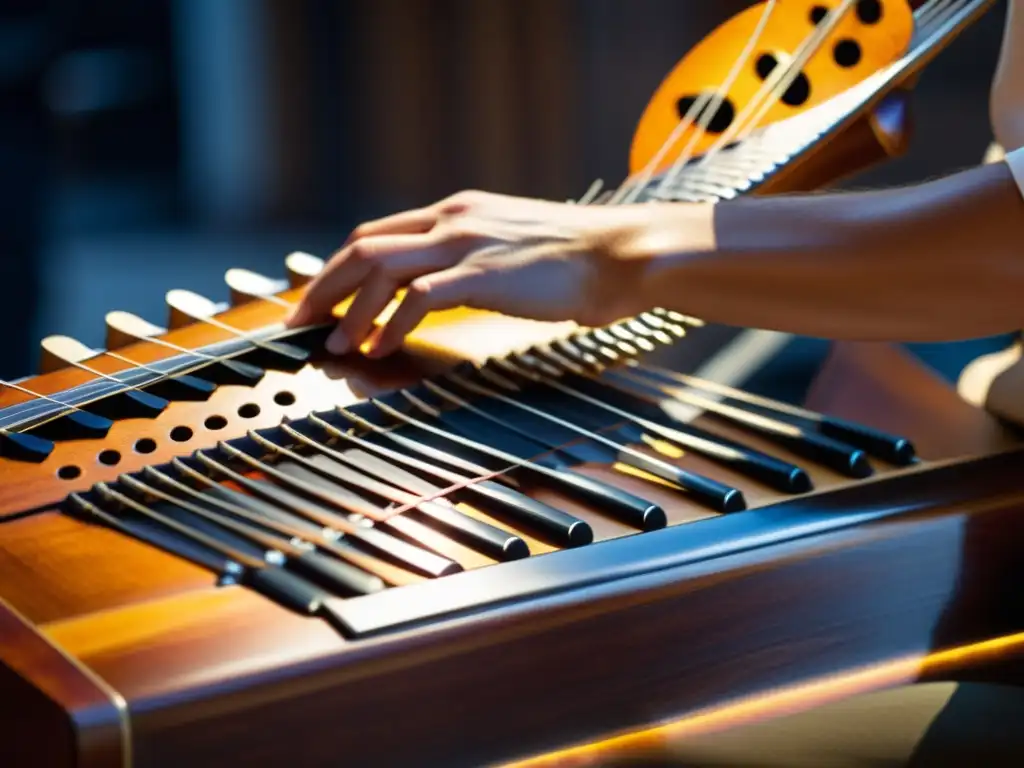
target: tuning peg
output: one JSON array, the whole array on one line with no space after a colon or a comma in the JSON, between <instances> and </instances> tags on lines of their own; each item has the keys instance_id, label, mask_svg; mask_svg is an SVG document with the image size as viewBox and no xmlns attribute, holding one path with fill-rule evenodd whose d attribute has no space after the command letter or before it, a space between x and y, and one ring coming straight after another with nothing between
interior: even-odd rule
<instances>
[{"instance_id":1,"label":"tuning peg","mask_svg":"<svg viewBox=\"0 0 1024 768\"><path fill-rule=\"evenodd\" d=\"M303 286L308 283L322 271L325 265L325 261L313 255L303 252L296 251L288 255L285 260L290 285L294 288Z\"/></svg>"},{"instance_id":2,"label":"tuning peg","mask_svg":"<svg viewBox=\"0 0 1024 768\"><path fill-rule=\"evenodd\" d=\"M291 370L297 370L305 365L310 356L309 352L294 345L279 341L258 339L247 335L245 331L231 326L213 317L223 309L206 298L187 290L175 289L167 293L166 300L171 309L172 319L183 325L195 321L206 321L245 339L265 355L260 359L267 358L266 366ZM186 318L184 323L178 318Z\"/></svg>"},{"instance_id":3,"label":"tuning peg","mask_svg":"<svg viewBox=\"0 0 1024 768\"><path fill-rule=\"evenodd\" d=\"M169 309L169 328L174 329L184 327L198 320L212 317L221 311L221 307L211 300L194 292L183 289L173 289L167 292L165 299Z\"/></svg>"},{"instance_id":4,"label":"tuning peg","mask_svg":"<svg viewBox=\"0 0 1024 768\"><path fill-rule=\"evenodd\" d=\"M67 336L59 335L51 335L41 340L40 373L50 373L84 361L96 356L99 352L92 349L77 340Z\"/></svg>"},{"instance_id":5,"label":"tuning peg","mask_svg":"<svg viewBox=\"0 0 1024 768\"><path fill-rule=\"evenodd\" d=\"M106 330L106 346L108 350L115 350L129 345L139 340L161 335L166 333L166 329L151 323L136 315L123 311L111 311L105 316Z\"/></svg>"},{"instance_id":6,"label":"tuning peg","mask_svg":"<svg viewBox=\"0 0 1024 768\"><path fill-rule=\"evenodd\" d=\"M188 348L160 338L167 331L129 312L115 311L107 314L108 339L126 339L130 341L148 339L169 349L186 354L195 354L200 357L209 357L206 353ZM264 375L264 370L254 365L231 359L216 359L215 364L204 370L203 377L218 384L232 384L246 386L254 386L260 382Z\"/></svg>"},{"instance_id":7,"label":"tuning peg","mask_svg":"<svg viewBox=\"0 0 1024 768\"><path fill-rule=\"evenodd\" d=\"M261 274L243 268L232 268L225 273L225 280L231 291L233 304L247 303L257 299L276 299L276 294L287 289L289 285L283 281L276 281Z\"/></svg>"},{"instance_id":8,"label":"tuning peg","mask_svg":"<svg viewBox=\"0 0 1024 768\"><path fill-rule=\"evenodd\" d=\"M225 281L230 290L230 301L233 306L248 303L256 299L269 295L274 295L289 288L289 283L284 280L276 281L264 275L246 269L232 268L225 273Z\"/></svg>"},{"instance_id":9,"label":"tuning peg","mask_svg":"<svg viewBox=\"0 0 1024 768\"><path fill-rule=\"evenodd\" d=\"M141 390L125 382L122 389L112 396L105 397L90 406L102 417L115 420L134 417L153 418L160 414L169 404L168 400ZM71 365L78 367L98 377L106 376L83 362L104 353L102 350L94 350L76 339L61 335L52 335L43 339L41 343L45 365L51 366L50 371Z\"/></svg>"}]
</instances>

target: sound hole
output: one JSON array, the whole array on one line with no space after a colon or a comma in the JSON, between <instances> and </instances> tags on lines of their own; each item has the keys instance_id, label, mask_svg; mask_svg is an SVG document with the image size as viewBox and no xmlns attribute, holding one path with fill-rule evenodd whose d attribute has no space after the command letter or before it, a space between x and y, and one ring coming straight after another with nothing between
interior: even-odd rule
<instances>
[{"instance_id":1,"label":"sound hole","mask_svg":"<svg viewBox=\"0 0 1024 768\"><path fill-rule=\"evenodd\" d=\"M861 47L855 40L845 39L836 43L834 50L834 57L837 64L842 67L847 68L854 67L860 62L862 54Z\"/></svg>"},{"instance_id":2,"label":"sound hole","mask_svg":"<svg viewBox=\"0 0 1024 768\"><path fill-rule=\"evenodd\" d=\"M282 391L277 393L274 397L275 402L279 405L284 406L289 406L295 403L296 399L293 393L286 391Z\"/></svg>"},{"instance_id":3,"label":"sound hole","mask_svg":"<svg viewBox=\"0 0 1024 768\"><path fill-rule=\"evenodd\" d=\"M248 403L239 407L238 412L239 416L246 419L253 418L259 415L260 409L258 405L252 403Z\"/></svg>"},{"instance_id":4,"label":"sound hole","mask_svg":"<svg viewBox=\"0 0 1024 768\"><path fill-rule=\"evenodd\" d=\"M193 430L186 426L177 426L171 430L170 435L171 439L176 442L185 442L191 439L193 435Z\"/></svg>"},{"instance_id":5,"label":"sound hole","mask_svg":"<svg viewBox=\"0 0 1024 768\"><path fill-rule=\"evenodd\" d=\"M120 462L121 456L119 452L115 450L109 449L101 452L98 456L99 461L103 464L109 466L114 466Z\"/></svg>"},{"instance_id":6,"label":"sound hole","mask_svg":"<svg viewBox=\"0 0 1024 768\"><path fill-rule=\"evenodd\" d=\"M713 116L708 123L707 128L709 133L720 134L727 130L735 118L735 107L728 98L724 98L718 106ZM694 105L700 97L696 96L686 96L679 99L677 103L677 109L680 119L686 119ZM705 103L693 118L693 122L703 124L703 118L711 103ZM712 98L709 93L706 98Z\"/></svg>"},{"instance_id":7,"label":"sound hole","mask_svg":"<svg viewBox=\"0 0 1024 768\"><path fill-rule=\"evenodd\" d=\"M223 429L227 424L227 419L219 415L214 415L207 418L204 423L205 427L209 430L216 431Z\"/></svg>"},{"instance_id":8,"label":"sound hole","mask_svg":"<svg viewBox=\"0 0 1024 768\"><path fill-rule=\"evenodd\" d=\"M813 7L810 13L810 20L812 24L817 25L821 23L829 13L828 8L819 5Z\"/></svg>"},{"instance_id":9,"label":"sound hole","mask_svg":"<svg viewBox=\"0 0 1024 768\"><path fill-rule=\"evenodd\" d=\"M759 56L755 63L755 70L758 76L763 80L767 79L778 63L777 59L774 55L765 53Z\"/></svg>"},{"instance_id":10,"label":"sound hole","mask_svg":"<svg viewBox=\"0 0 1024 768\"><path fill-rule=\"evenodd\" d=\"M149 454L156 450L156 442L150 438L143 438L136 441L134 447L135 451L141 454Z\"/></svg>"},{"instance_id":11,"label":"sound hole","mask_svg":"<svg viewBox=\"0 0 1024 768\"><path fill-rule=\"evenodd\" d=\"M882 6L880 0L859 0L856 9L857 16L862 23L870 25L878 23L882 16Z\"/></svg>"},{"instance_id":12,"label":"sound hole","mask_svg":"<svg viewBox=\"0 0 1024 768\"><path fill-rule=\"evenodd\" d=\"M82 472L80 467L73 465L67 465L60 468L57 473L58 477L63 480L72 480L81 476Z\"/></svg>"},{"instance_id":13,"label":"sound hole","mask_svg":"<svg viewBox=\"0 0 1024 768\"><path fill-rule=\"evenodd\" d=\"M790 106L796 107L805 103L810 98L810 81L804 73L799 72L781 97L781 101ZM764 80L769 76L779 63L777 57L769 53L765 53L758 57L755 63L755 69L759 77Z\"/></svg>"}]
</instances>

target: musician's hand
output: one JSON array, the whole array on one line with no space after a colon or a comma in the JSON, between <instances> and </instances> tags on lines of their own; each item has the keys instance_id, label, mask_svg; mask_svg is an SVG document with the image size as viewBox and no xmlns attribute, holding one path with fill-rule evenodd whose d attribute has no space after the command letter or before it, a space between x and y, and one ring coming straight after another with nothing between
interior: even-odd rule
<instances>
[{"instance_id":1,"label":"musician's hand","mask_svg":"<svg viewBox=\"0 0 1024 768\"><path fill-rule=\"evenodd\" d=\"M329 320L334 306L354 293L358 294L326 344L329 350L339 354L359 346L373 330L373 323L401 288L406 288L406 295L384 328L372 338L370 356L390 355L430 311L465 306L540 320L574 320L588 326L610 322L643 309L640 284L648 259L616 244L635 237L649 226L653 206L581 206L476 192L463 192L423 209L408 211L359 226L311 284L289 322L293 326Z\"/></svg>"}]
</instances>

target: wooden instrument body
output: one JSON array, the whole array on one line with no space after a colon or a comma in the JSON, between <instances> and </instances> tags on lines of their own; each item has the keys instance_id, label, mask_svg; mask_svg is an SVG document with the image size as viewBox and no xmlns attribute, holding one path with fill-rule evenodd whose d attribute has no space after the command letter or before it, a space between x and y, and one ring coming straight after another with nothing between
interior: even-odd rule
<instances>
[{"instance_id":1,"label":"wooden instrument body","mask_svg":"<svg viewBox=\"0 0 1024 768\"><path fill-rule=\"evenodd\" d=\"M776 544L746 540L761 533L756 516L780 500L774 493L745 488L754 510L735 517L677 526L711 516L707 511L603 466L584 470L665 504L674 528L619 540L632 546L628 557L611 542L586 548L596 560L578 568L574 551L462 574L451 585L455 594L487 594L489 575L528 565L521 574L498 578L550 590L374 637L346 640L322 622L298 616L241 587L216 587L211 573L116 533L69 518L55 508L68 493L244 432L400 386L455 358L476 359L565 333L565 328L476 313L451 312L431 317L413 336L409 355L376 364L349 358L304 368L298 375L270 372L257 387L222 387L205 403L177 403L155 419L118 421L106 439L58 443L53 455L40 464L0 462L0 657L0 690L18 709L0 720L0 753L5 765L155 766L218 765L232 758L253 765L275 765L301 757L304 764L400 765L430 761L454 766L515 759L833 671L932 648L931 623L952 597L930 574L957 568L982 591L993 585L1012 538L1012 472L997 466L979 488L954 482L966 505L951 512L946 486L929 482L914 487L920 512L899 524L843 525L809 538L785 524L773 533ZM852 377L853 397L818 403L824 409L907 434L934 460L1014 445L991 418L967 407L926 376L930 399L909 379L893 374L891 351L879 350L868 382ZM754 523L745 537L722 534L722 544L736 551L708 559L693 556L705 526L744 520ZM859 501L840 490L831 498L848 521L895 505L883 481L878 494ZM260 328L281 318L281 308L258 302L235 307L225 316L235 328ZM980 558L964 560L950 537L969 523L999 545ZM59 392L91 376L67 367L24 382L37 392ZM187 348L226 338L220 329L193 323L165 336ZM167 349L141 342L118 348L128 358L145 363L171 354ZM737 478L691 455L676 463L729 480ZM991 627L972 619L947 636L951 644ZM818 495L777 507L819 516ZM110 373L127 365L112 358L95 358L89 365ZM845 485L828 471L812 476L821 489ZM613 538L629 531L605 523L598 538ZM477 567L491 562L462 548L459 555ZM145 436L156 442L154 451L140 454L134 447ZM651 536L666 542L658 556L645 551ZM75 479L56 479L66 465L82 469ZM121 456L116 465L105 464L100 454L113 449ZM187 440L170 439L180 425L192 428ZM204 426L213 415L228 422L218 430ZM570 500L558 499L559 507L583 514ZM22 397L6 392L4 405ZM755 448L759 441L734 435Z\"/></svg>"},{"instance_id":2,"label":"wooden instrument body","mask_svg":"<svg viewBox=\"0 0 1024 768\"><path fill-rule=\"evenodd\" d=\"M782 502L765 493L745 512L393 590L403 610L431 607L439 586L467 601L496 594L495 581L522 593L505 604L479 604L462 612L348 641L318 620L302 618L240 587L216 588L209 573L139 543L49 511L0 524L0 582L3 586L0 688L19 708L0 719L0 746L7 765L26 764L101 766L134 765L216 765L239 759L250 765L273 765L301 757L303 764L420 764L471 765L509 760L761 693L770 708L770 689L900 657L926 657L930 651L1007 633L1013 627L986 598L1001 593L1021 545L1024 490L1016 479L1024 449L991 418L959 400L951 390L890 347L839 347L819 383L816 408L912 436L928 463L920 469L885 472L877 480L851 486L823 472L814 476L819 488L835 490ZM665 494L673 523L708 517ZM127 703L122 713L111 699L113 690ZM383 621L391 608L362 614ZM971 462L966 456L1010 451Z\"/></svg>"},{"instance_id":3,"label":"wooden instrument body","mask_svg":"<svg viewBox=\"0 0 1024 768\"><path fill-rule=\"evenodd\" d=\"M558 335L557 327L457 311L432 317L415 335L410 355L375 365L347 359L268 376L256 387L222 387L205 403L175 403L156 419L118 421L104 440L62 442L47 460L33 465L0 459L0 761L3 765L160 766L242 764L472 765L509 760L761 694L769 710L777 687L908 655L925 665L929 651L1007 633L1016 625L976 598L999 593L1019 548L1022 490L1014 479L1023 454L1015 437L897 353L884 347L840 347L823 375L815 408L908 435L928 462L954 460L953 465L882 471L877 481L852 484L822 469L812 472L819 493L785 501L691 455L675 463L744 485L752 510L721 519L665 490L643 484L644 495L664 504L672 525L666 530L629 536L624 526L594 525L601 544L490 568L487 558L453 546L468 572L348 602L353 616L371 624L453 601L463 608L348 640L320 621L296 615L242 587L217 587L209 572L116 533L69 518L56 508L67 494L237 435L416 380L441 360L481 357ZM894 96L896 122L878 123L879 109L771 178L760 191L811 189L899 150L904 132L902 102ZM234 308L226 317L238 329L258 328L281 319L281 308L258 302ZM66 367L23 382L36 392L58 393L93 376ZM225 331L194 323L165 337L190 349L225 338ZM116 347L131 360L148 363L170 355L165 347L142 342ZM641 482L603 466L583 470L635 491ZM89 364L109 374L128 366L112 358L97 358ZM586 509L560 498L558 505L585 517ZM964 655L956 675L981 662ZM5 390L0 406L25 398ZM893 674L861 686L897 683ZM752 447L765 447L747 435L733 435ZM968 463L967 456L1011 451ZM153 450L139 452L139 440L149 438ZM511 589L505 602L487 602Z\"/></svg>"},{"instance_id":4,"label":"wooden instrument body","mask_svg":"<svg viewBox=\"0 0 1024 768\"><path fill-rule=\"evenodd\" d=\"M705 132L698 131L699 121L685 130L656 166L659 171L670 166L685 148L690 148L691 156L699 156L712 147L727 131L734 130L737 119L746 112L744 105L754 102L773 67L784 66L805 46L825 13L840 8L841 0L780 0L764 26L754 50L725 93L720 92L760 25L766 3L758 3L729 19L688 52L660 84L639 121L631 147L630 171L638 174L655 158L699 97L714 94L725 97ZM808 109L826 102L898 58L906 50L913 32L913 15L907 0L867 0L854 4L811 55L783 96L773 100L756 125L765 125L791 118ZM747 130L756 124L744 124Z\"/></svg>"}]
</instances>

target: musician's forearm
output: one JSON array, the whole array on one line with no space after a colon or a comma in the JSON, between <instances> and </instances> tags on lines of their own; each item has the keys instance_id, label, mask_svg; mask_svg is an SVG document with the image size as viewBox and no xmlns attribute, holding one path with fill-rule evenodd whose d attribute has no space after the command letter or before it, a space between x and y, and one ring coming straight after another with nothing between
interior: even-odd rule
<instances>
[{"instance_id":1,"label":"musician's forearm","mask_svg":"<svg viewBox=\"0 0 1024 768\"><path fill-rule=\"evenodd\" d=\"M1007 13L1000 55L990 94L990 115L993 132L997 142L1008 152L1024 145L1024 0L1011 0L1007 6Z\"/></svg>"},{"instance_id":2,"label":"musician's forearm","mask_svg":"<svg viewBox=\"0 0 1024 768\"><path fill-rule=\"evenodd\" d=\"M1005 164L999 163L908 189L841 195L756 198L718 206L715 212L715 247L703 253L655 258L650 271L650 304L669 306L713 322L835 338L903 340L937 340L978 337L1020 328L1024 320L1024 204Z\"/></svg>"}]
</instances>

